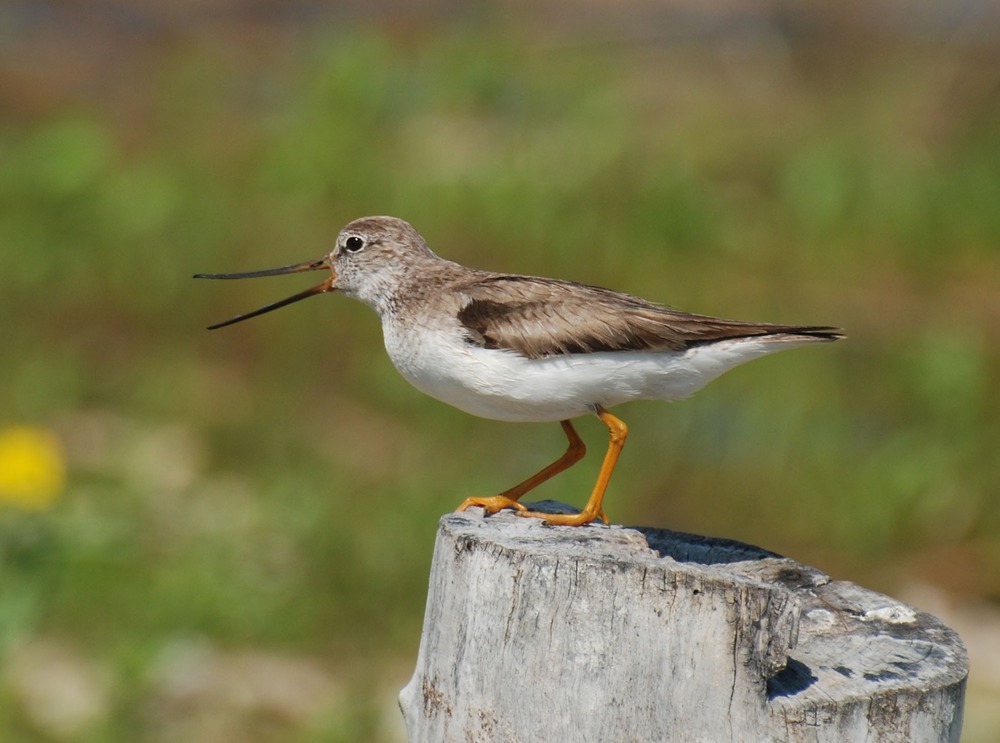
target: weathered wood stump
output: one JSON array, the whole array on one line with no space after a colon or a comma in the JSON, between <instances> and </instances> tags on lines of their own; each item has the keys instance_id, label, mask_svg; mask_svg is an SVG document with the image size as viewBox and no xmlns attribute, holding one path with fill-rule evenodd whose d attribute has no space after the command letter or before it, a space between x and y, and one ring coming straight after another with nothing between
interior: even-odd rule
<instances>
[{"instance_id":1,"label":"weathered wood stump","mask_svg":"<svg viewBox=\"0 0 1000 743\"><path fill-rule=\"evenodd\" d=\"M959 637L934 617L854 584L836 581L815 569L746 544L655 529L614 526L558 527L504 513L485 518L476 510L442 517L435 549L423 633L415 674L399 696L410 743L485 742L789 741L844 742L855 741L959 741L968 659ZM556 510L561 504L543 503L541 510Z\"/></svg>"}]
</instances>

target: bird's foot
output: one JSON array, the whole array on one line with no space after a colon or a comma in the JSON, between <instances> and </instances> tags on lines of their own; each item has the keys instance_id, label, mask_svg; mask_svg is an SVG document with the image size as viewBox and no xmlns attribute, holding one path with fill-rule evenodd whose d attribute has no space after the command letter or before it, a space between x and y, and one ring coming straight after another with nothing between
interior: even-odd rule
<instances>
[{"instance_id":1,"label":"bird's foot","mask_svg":"<svg viewBox=\"0 0 1000 743\"><path fill-rule=\"evenodd\" d=\"M610 524L609 520L603 510L593 513L586 510L576 514L555 514L538 511L524 510L519 511L518 515L526 517L543 519L547 525L583 526L599 519L605 524Z\"/></svg>"},{"instance_id":2,"label":"bird's foot","mask_svg":"<svg viewBox=\"0 0 1000 743\"><path fill-rule=\"evenodd\" d=\"M522 512L528 511L525 506L510 498L502 495L482 497L471 497L466 499L456 508L456 512L461 512L466 510L471 507L482 507L487 515L492 515L506 508L512 508Z\"/></svg>"}]
</instances>

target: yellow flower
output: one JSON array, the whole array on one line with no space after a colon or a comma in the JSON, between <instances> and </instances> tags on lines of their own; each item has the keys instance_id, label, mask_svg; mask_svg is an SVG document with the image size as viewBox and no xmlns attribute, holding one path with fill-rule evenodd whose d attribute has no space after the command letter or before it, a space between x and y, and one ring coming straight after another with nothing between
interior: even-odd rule
<instances>
[{"instance_id":1,"label":"yellow flower","mask_svg":"<svg viewBox=\"0 0 1000 743\"><path fill-rule=\"evenodd\" d=\"M60 494L65 484L65 463L62 448L57 438L47 429L29 426L10 426L0 429L0 504L5 504L28 510L39 510L49 507Z\"/></svg>"}]
</instances>

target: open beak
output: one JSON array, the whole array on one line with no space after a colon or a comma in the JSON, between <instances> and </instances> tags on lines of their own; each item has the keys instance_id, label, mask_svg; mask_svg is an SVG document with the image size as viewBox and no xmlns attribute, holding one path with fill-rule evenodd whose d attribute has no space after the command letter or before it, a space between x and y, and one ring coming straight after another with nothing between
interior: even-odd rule
<instances>
[{"instance_id":1,"label":"open beak","mask_svg":"<svg viewBox=\"0 0 1000 743\"><path fill-rule=\"evenodd\" d=\"M195 274L193 278L216 279L234 279L253 278L311 271L326 270L331 271L331 276L321 284L284 299L244 314L238 315L226 321L209 326L210 330L221 328L230 325L261 315L299 301L311 296L328 292L335 290L334 283L337 277L327 257L320 259L282 267L251 272L224 274Z\"/></svg>"}]
</instances>

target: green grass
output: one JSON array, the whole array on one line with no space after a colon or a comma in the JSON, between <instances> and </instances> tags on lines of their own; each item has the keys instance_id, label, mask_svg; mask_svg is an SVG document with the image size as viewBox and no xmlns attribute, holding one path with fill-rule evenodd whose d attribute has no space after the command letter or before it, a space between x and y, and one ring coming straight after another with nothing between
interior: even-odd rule
<instances>
[{"instance_id":1,"label":"green grass","mask_svg":"<svg viewBox=\"0 0 1000 743\"><path fill-rule=\"evenodd\" d=\"M971 551L978 555L970 591L1000 601L1000 517L992 502L1000 477L1000 406L995 293L1000 277L1000 105L928 72L952 65L958 80L976 79L978 67L958 49L910 49L816 69L765 46L730 70L704 48L549 47L526 36L438 30L404 44L372 28L315 38L272 66L243 66L220 52L180 51L162 57L139 124L86 105L0 123L0 425L31 422L55 429L66 445L70 480L59 502L42 513L0 512L0 656L43 641L108 681L101 713L65 733L38 721L25 701L23 681L8 674L0 690L0 728L25 741L211 740L196 700L175 710L162 667L182 647L206 647L216 659L251 648L317 662L341 692L325 711L299 717L260 710L217 723L235 740L382 740L393 691L404 683L415 656L436 519L468 494L490 494L517 481L562 451L559 428L478 421L421 396L397 376L382 352L377 321L367 309L337 296L314 300L235 328L208 334L203 326L291 292L301 282L194 283L194 272L248 270L318 257L348 219L375 212L412 220L439 253L471 265L601 283L695 311L754 319L843 325L848 341L757 362L724 378L688 402L622 407L633 432L606 502L612 519L742 538L886 591L928 557ZM581 504L596 472L596 456L539 491L541 495ZM594 453L604 448L603 428L595 421L580 426Z\"/></svg>"}]
</instances>

